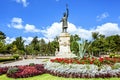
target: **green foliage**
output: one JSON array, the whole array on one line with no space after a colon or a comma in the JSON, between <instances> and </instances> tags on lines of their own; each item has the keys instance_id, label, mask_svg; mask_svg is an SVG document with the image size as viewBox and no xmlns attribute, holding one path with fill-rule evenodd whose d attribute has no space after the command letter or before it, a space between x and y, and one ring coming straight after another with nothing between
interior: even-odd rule
<instances>
[{"instance_id":1,"label":"green foliage","mask_svg":"<svg viewBox=\"0 0 120 80\"><path fill-rule=\"evenodd\" d=\"M34 63L30 63L29 66L34 66L35 64Z\"/></svg>"},{"instance_id":2,"label":"green foliage","mask_svg":"<svg viewBox=\"0 0 120 80\"><path fill-rule=\"evenodd\" d=\"M20 37L17 37L15 41L14 40L12 44L15 45L16 45L17 49L20 50L24 50L24 42L26 42L22 39L21 35Z\"/></svg>"},{"instance_id":3,"label":"green foliage","mask_svg":"<svg viewBox=\"0 0 120 80\"><path fill-rule=\"evenodd\" d=\"M72 52L78 56L79 56L78 52L79 50L79 46L76 41L72 41L74 42L71 42L71 46L70 47L72 48L70 48Z\"/></svg>"},{"instance_id":4,"label":"green foliage","mask_svg":"<svg viewBox=\"0 0 120 80\"><path fill-rule=\"evenodd\" d=\"M37 36L35 36L31 42L32 47L33 45L33 50L41 51L40 50L40 46L39 41Z\"/></svg>"},{"instance_id":5,"label":"green foliage","mask_svg":"<svg viewBox=\"0 0 120 80\"><path fill-rule=\"evenodd\" d=\"M19 59L19 54L13 54L13 58L15 59Z\"/></svg>"},{"instance_id":6,"label":"green foliage","mask_svg":"<svg viewBox=\"0 0 120 80\"><path fill-rule=\"evenodd\" d=\"M72 52L78 56L79 56L78 51L79 53L79 46L76 41L82 40L81 39L76 33L75 35L71 35L70 38L70 48Z\"/></svg>"},{"instance_id":7,"label":"green foliage","mask_svg":"<svg viewBox=\"0 0 120 80\"><path fill-rule=\"evenodd\" d=\"M88 44L88 46L85 40L82 40L81 43L77 42L79 46L79 54L80 58L83 58L85 54L87 49L89 48L91 44Z\"/></svg>"},{"instance_id":8,"label":"green foliage","mask_svg":"<svg viewBox=\"0 0 120 80\"><path fill-rule=\"evenodd\" d=\"M22 54L23 56L24 52L27 54L37 55L39 54L44 55L48 54L47 55L53 54L52 55L55 53L56 47L59 51L59 48L58 37L55 37L55 39L53 41L46 43L44 39L38 40L38 37L37 36L33 38L33 39L29 45L25 46L24 42L25 42L22 37L17 37L15 41L14 41L10 44L6 44L5 41L6 35L2 32L0 30L0 53L4 54L7 53L13 54L20 50L19 54L21 55ZM105 54L109 53L113 53L116 52L114 53L120 52L120 35L113 35L105 37L105 35L100 34L97 32L92 32L92 34L93 40L90 42L86 42L86 45L92 44L91 45L87 50L86 48L86 52L93 53L94 56L100 56L102 52L103 53ZM80 41L82 39L78 36L80 35L74 34L76 35L71 35L70 40L70 45L71 51L75 53L75 54L79 56L79 46L76 41ZM119 55L114 55L117 57L119 57Z\"/></svg>"},{"instance_id":9,"label":"green foliage","mask_svg":"<svg viewBox=\"0 0 120 80\"><path fill-rule=\"evenodd\" d=\"M119 52L120 50L120 45L119 47L120 43L120 36L118 35L114 35L106 37L105 36L105 35L100 34L97 32L92 32L92 36L94 40L92 41L91 50L94 54L95 55L101 55L102 52L106 53L104 54L114 52Z\"/></svg>"},{"instance_id":10,"label":"green foliage","mask_svg":"<svg viewBox=\"0 0 120 80\"><path fill-rule=\"evenodd\" d=\"M12 67L8 69L7 74L12 74L18 71L18 68L16 67Z\"/></svg>"},{"instance_id":11,"label":"green foliage","mask_svg":"<svg viewBox=\"0 0 120 80\"><path fill-rule=\"evenodd\" d=\"M117 58L120 58L120 54L117 54L113 57Z\"/></svg>"},{"instance_id":12,"label":"green foliage","mask_svg":"<svg viewBox=\"0 0 120 80\"><path fill-rule=\"evenodd\" d=\"M6 35L1 31L0 32L0 41L4 41L5 38L6 40Z\"/></svg>"},{"instance_id":13,"label":"green foliage","mask_svg":"<svg viewBox=\"0 0 120 80\"><path fill-rule=\"evenodd\" d=\"M3 52L7 49L4 48L6 48L4 43L0 41L0 53L5 53Z\"/></svg>"},{"instance_id":14,"label":"green foliage","mask_svg":"<svg viewBox=\"0 0 120 80\"><path fill-rule=\"evenodd\" d=\"M110 58L115 57L115 53L110 53L109 56Z\"/></svg>"},{"instance_id":15,"label":"green foliage","mask_svg":"<svg viewBox=\"0 0 120 80\"><path fill-rule=\"evenodd\" d=\"M14 60L14 58L0 58L0 62L10 61Z\"/></svg>"},{"instance_id":16,"label":"green foliage","mask_svg":"<svg viewBox=\"0 0 120 80\"><path fill-rule=\"evenodd\" d=\"M94 40L98 38L99 32L92 32L92 37Z\"/></svg>"},{"instance_id":17,"label":"green foliage","mask_svg":"<svg viewBox=\"0 0 120 80\"><path fill-rule=\"evenodd\" d=\"M113 69L119 69L120 67L120 63L115 63L113 67Z\"/></svg>"}]
</instances>

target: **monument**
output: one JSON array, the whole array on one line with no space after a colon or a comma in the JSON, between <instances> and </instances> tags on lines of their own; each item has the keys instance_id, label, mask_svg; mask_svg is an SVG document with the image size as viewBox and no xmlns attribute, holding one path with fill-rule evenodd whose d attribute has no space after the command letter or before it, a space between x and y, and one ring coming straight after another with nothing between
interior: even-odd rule
<instances>
[{"instance_id":1,"label":"monument","mask_svg":"<svg viewBox=\"0 0 120 80\"><path fill-rule=\"evenodd\" d=\"M72 53L70 49L70 35L67 31L68 25L68 20L67 22L69 13L68 7L66 4L66 11L63 15L63 18L61 19L62 25L62 32L60 33L58 43L59 41L59 50L57 54L56 53L56 57L66 57L64 58L76 57L75 54Z\"/></svg>"}]
</instances>

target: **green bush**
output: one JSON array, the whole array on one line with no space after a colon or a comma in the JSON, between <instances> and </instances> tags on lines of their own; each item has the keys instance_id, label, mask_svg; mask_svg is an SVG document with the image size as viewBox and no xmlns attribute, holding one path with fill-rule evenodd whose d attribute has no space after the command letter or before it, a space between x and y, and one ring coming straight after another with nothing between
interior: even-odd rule
<instances>
[{"instance_id":1,"label":"green bush","mask_svg":"<svg viewBox=\"0 0 120 80\"><path fill-rule=\"evenodd\" d=\"M109 56L111 58L115 57L115 54L114 53L110 53Z\"/></svg>"},{"instance_id":2,"label":"green bush","mask_svg":"<svg viewBox=\"0 0 120 80\"><path fill-rule=\"evenodd\" d=\"M34 63L30 63L29 66L34 66L35 64Z\"/></svg>"},{"instance_id":3,"label":"green bush","mask_svg":"<svg viewBox=\"0 0 120 80\"><path fill-rule=\"evenodd\" d=\"M14 60L14 58L0 58L0 62L10 61Z\"/></svg>"},{"instance_id":4,"label":"green bush","mask_svg":"<svg viewBox=\"0 0 120 80\"><path fill-rule=\"evenodd\" d=\"M98 59L97 58L94 62L95 65L100 66L102 65Z\"/></svg>"},{"instance_id":5,"label":"green bush","mask_svg":"<svg viewBox=\"0 0 120 80\"><path fill-rule=\"evenodd\" d=\"M120 63L115 63L113 67L113 69L119 69L120 67Z\"/></svg>"},{"instance_id":6,"label":"green bush","mask_svg":"<svg viewBox=\"0 0 120 80\"><path fill-rule=\"evenodd\" d=\"M13 57L15 59L19 59L19 54L14 54Z\"/></svg>"},{"instance_id":7,"label":"green bush","mask_svg":"<svg viewBox=\"0 0 120 80\"><path fill-rule=\"evenodd\" d=\"M16 67L12 67L8 69L7 74L12 74L18 71L18 68Z\"/></svg>"},{"instance_id":8,"label":"green bush","mask_svg":"<svg viewBox=\"0 0 120 80\"><path fill-rule=\"evenodd\" d=\"M116 54L118 55L116 55L113 57L120 58L120 55Z\"/></svg>"}]
</instances>

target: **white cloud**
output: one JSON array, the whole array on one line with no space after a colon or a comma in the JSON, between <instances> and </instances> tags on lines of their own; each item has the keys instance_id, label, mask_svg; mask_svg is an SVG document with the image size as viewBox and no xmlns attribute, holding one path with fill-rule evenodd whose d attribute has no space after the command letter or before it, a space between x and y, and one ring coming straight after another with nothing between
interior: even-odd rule
<instances>
[{"instance_id":1,"label":"white cloud","mask_svg":"<svg viewBox=\"0 0 120 80\"><path fill-rule=\"evenodd\" d=\"M106 23L99 26L96 26L96 28L88 30L85 29L81 27L77 27L73 24L68 22L68 30L67 28L68 33L72 34L72 35L76 34L80 35L78 36L84 39L91 40L92 38L92 34L90 33L95 32L99 32L99 33L104 35L107 36L119 34L120 36L120 28L118 24L116 23ZM26 31L30 31L31 32L32 30L40 33L43 34L44 37L40 37L37 39L40 40L42 38L47 42L52 41L56 36L60 36L59 35L62 31L62 23L58 23L56 22L54 23L50 26L43 30L40 30L36 29L34 25L32 25L26 24ZM24 41L25 39L25 44L28 44L32 41L33 37L23 37ZM7 37L6 40L7 43L10 43L16 39Z\"/></svg>"},{"instance_id":2,"label":"white cloud","mask_svg":"<svg viewBox=\"0 0 120 80\"><path fill-rule=\"evenodd\" d=\"M40 30L39 29L35 29L37 28L33 25L27 24L25 26L25 31L28 32L40 32Z\"/></svg>"},{"instance_id":3,"label":"white cloud","mask_svg":"<svg viewBox=\"0 0 120 80\"><path fill-rule=\"evenodd\" d=\"M56 36L60 36L59 35L62 31L62 24L60 23L54 22L56 23L54 23L46 29L41 31L43 32L41 33L46 37L44 38L51 40L49 41L53 40ZM69 33L75 35L73 34L78 34L81 38L90 39L91 35L91 31L80 28L81 27L77 28L74 24L68 22L68 26L69 26L67 30Z\"/></svg>"},{"instance_id":4,"label":"white cloud","mask_svg":"<svg viewBox=\"0 0 120 80\"><path fill-rule=\"evenodd\" d=\"M22 3L24 7L27 7L29 3L29 2L26 1L28 0L14 0L18 3Z\"/></svg>"},{"instance_id":5,"label":"white cloud","mask_svg":"<svg viewBox=\"0 0 120 80\"><path fill-rule=\"evenodd\" d=\"M82 38L90 40L92 39L92 34L91 33L96 31L100 33L100 34L104 34L106 36L114 35L115 34L119 34L120 36L120 26L119 28L118 24L114 23L106 23L102 25L98 26L96 26L96 28L88 30L85 29L81 27L77 27L73 24L72 23L68 23L68 27L67 31L71 34L77 34ZM44 35L46 39L53 40L57 35L58 37L62 30L62 24L60 23L54 22L56 23L54 23L50 26L44 30L42 30L42 34Z\"/></svg>"},{"instance_id":6,"label":"white cloud","mask_svg":"<svg viewBox=\"0 0 120 80\"><path fill-rule=\"evenodd\" d=\"M39 32L41 31L34 26L36 25L26 24L25 23L25 27L22 23L23 22L22 18L14 17L13 19L12 17L11 23L6 25L9 27L10 27L18 29L22 29L26 32Z\"/></svg>"},{"instance_id":7,"label":"white cloud","mask_svg":"<svg viewBox=\"0 0 120 80\"><path fill-rule=\"evenodd\" d=\"M6 37L8 38L5 39L6 43L7 44L11 43L16 40L15 39L15 38Z\"/></svg>"},{"instance_id":8,"label":"white cloud","mask_svg":"<svg viewBox=\"0 0 120 80\"><path fill-rule=\"evenodd\" d=\"M110 15L106 12L102 13L102 14L97 16L97 21L100 21L108 17Z\"/></svg>"},{"instance_id":9,"label":"white cloud","mask_svg":"<svg viewBox=\"0 0 120 80\"><path fill-rule=\"evenodd\" d=\"M120 34L120 26L119 28L118 24L114 23L107 23L100 26L96 26L98 27L94 30L100 33L101 34L103 34L107 36L118 34Z\"/></svg>"},{"instance_id":10,"label":"white cloud","mask_svg":"<svg viewBox=\"0 0 120 80\"><path fill-rule=\"evenodd\" d=\"M33 39L33 37L23 37L22 37L24 41L25 39L25 45L28 45Z\"/></svg>"},{"instance_id":11,"label":"white cloud","mask_svg":"<svg viewBox=\"0 0 120 80\"><path fill-rule=\"evenodd\" d=\"M18 23L21 24L23 22L21 18L16 18L15 16L12 20L12 22Z\"/></svg>"},{"instance_id":12,"label":"white cloud","mask_svg":"<svg viewBox=\"0 0 120 80\"><path fill-rule=\"evenodd\" d=\"M8 27L12 27L18 29L23 29L25 27L22 25L22 21L23 22L21 18L14 17L13 19L12 17L11 24L8 24Z\"/></svg>"},{"instance_id":13,"label":"white cloud","mask_svg":"<svg viewBox=\"0 0 120 80\"><path fill-rule=\"evenodd\" d=\"M53 38L52 39L56 37L56 35L59 35L62 30L62 24L60 23L54 22L56 23L54 23L46 29L44 30L42 30L43 35L47 38L49 39Z\"/></svg>"}]
</instances>

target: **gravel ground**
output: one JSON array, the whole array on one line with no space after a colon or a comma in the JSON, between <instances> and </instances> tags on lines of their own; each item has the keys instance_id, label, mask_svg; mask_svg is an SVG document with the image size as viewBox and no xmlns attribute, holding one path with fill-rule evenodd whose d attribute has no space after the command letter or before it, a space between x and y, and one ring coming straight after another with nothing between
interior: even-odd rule
<instances>
[{"instance_id":1,"label":"gravel ground","mask_svg":"<svg viewBox=\"0 0 120 80\"><path fill-rule=\"evenodd\" d=\"M14 62L5 64L0 64L0 67L9 66L22 65L28 65L30 63L40 64L44 64L46 61L46 59L25 59L23 60Z\"/></svg>"}]
</instances>

